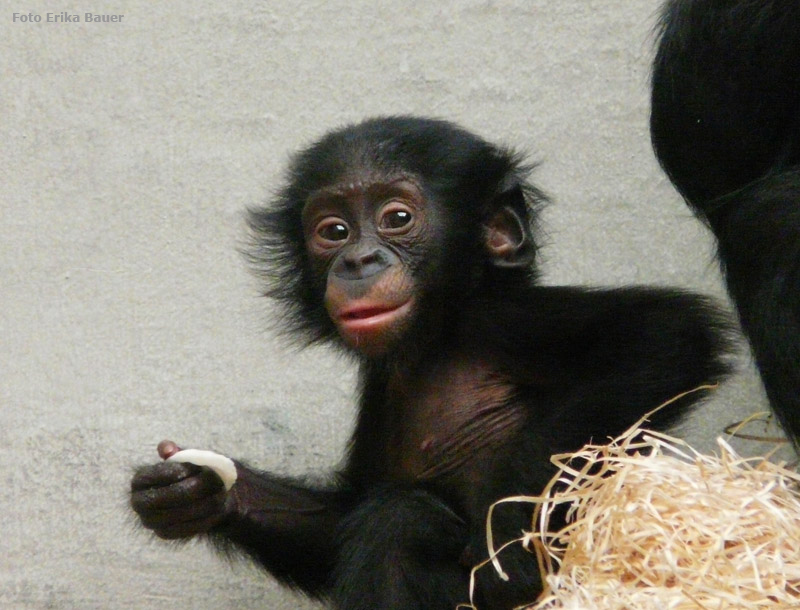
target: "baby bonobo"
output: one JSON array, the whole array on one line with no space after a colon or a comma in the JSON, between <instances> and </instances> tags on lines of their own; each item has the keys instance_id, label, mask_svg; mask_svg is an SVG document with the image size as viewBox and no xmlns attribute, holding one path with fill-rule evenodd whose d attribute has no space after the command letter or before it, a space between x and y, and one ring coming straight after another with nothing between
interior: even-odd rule
<instances>
[{"instance_id":1,"label":"baby bonobo","mask_svg":"<svg viewBox=\"0 0 800 610\"><path fill-rule=\"evenodd\" d=\"M322 487L260 471L234 460L236 479L229 492L212 469L168 461L139 469L132 482L132 504L145 526L167 540L204 535L225 549L242 550L282 582L344 610L450 610L469 599L469 568L487 556L485 522L488 507L501 497L538 493L553 473L548 456L617 435L654 407L681 393L725 376L727 322L706 298L678 290L643 287L611 289L541 286L536 283L534 221L544 197L528 180L521 158L447 122L413 117L376 118L331 132L294 158L283 189L269 207L251 210L252 258L268 283L267 293L286 305L283 328L304 342L329 342L359 359L359 415L345 463ZM476 602L480 608L506 610L535 598L540 588L534 557L522 548L509 548L501 560L512 581L502 583L490 567L479 572ZM494 535L511 539L530 526L530 508L506 505L496 512ZM696 393L659 412L651 425L660 428L677 420L697 397ZM172 442L160 446L161 458L171 457L179 448Z\"/></svg>"}]
</instances>

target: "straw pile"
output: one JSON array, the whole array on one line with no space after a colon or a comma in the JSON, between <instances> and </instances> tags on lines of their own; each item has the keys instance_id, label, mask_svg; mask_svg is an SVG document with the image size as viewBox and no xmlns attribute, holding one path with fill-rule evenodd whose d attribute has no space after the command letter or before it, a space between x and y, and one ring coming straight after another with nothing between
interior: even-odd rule
<instances>
[{"instance_id":1,"label":"straw pile","mask_svg":"<svg viewBox=\"0 0 800 610\"><path fill-rule=\"evenodd\" d=\"M540 498L511 498L504 501L534 501L534 530L521 541L536 552L546 590L530 610L698 610L800 608L800 475L763 458L743 459L724 441L719 438L720 457L701 455L680 440L636 426L607 446L588 445L578 453L553 457L560 471ZM559 533L547 533L547 525L555 506L569 503L570 525ZM501 573L502 553L493 561Z\"/></svg>"}]
</instances>

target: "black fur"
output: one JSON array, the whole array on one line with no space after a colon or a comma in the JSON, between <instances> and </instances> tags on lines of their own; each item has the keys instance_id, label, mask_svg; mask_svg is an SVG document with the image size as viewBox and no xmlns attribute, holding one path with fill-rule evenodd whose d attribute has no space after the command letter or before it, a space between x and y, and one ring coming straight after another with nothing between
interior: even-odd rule
<instances>
[{"instance_id":1,"label":"black fur","mask_svg":"<svg viewBox=\"0 0 800 610\"><path fill-rule=\"evenodd\" d=\"M786 432L800 448L800 68L800 2L780 0L675 0L665 4L660 23L660 41L653 71L651 131L654 146L662 166L696 214L705 221L717 237L720 263L772 404Z\"/></svg>"},{"instance_id":2,"label":"black fur","mask_svg":"<svg viewBox=\"0 0 800 610\"><path fill-rule=\"evenodd\" d=\"M407 117L378 118L334 131L294 158L284 187L271 205L250 211L253 240L252 258L269 284L266 292L287 305L286 331L308 342L329 340L360 359L360 413L345 465L325 485L316 486L239 466L240 479L226 497L196 481L197 472L189 467L179 474L165 473L163 464L144 468L134 480L133 505L146 525L167 538L207 533L225 548L241 548L283 582L345 610L452 610L457 602L468 602L469 567L486 557L485 522L488 506L505 496L538 493L553 474L549 455L619 434L648 411L680 393L724 377L727 322L707 299L677 290L645 287L609 289L542 286L536 283L534 224L544 196L526 180L528 171L518 155L495 146L447 122ZM426 224L419 239L396 249L414 282L416 307L412 323L400 341L389 342L378 356L366 355L341 341L323 303L329 272L310 255L300 223L302 211L313 191L354 178L393 175L398 172L422 186ZM540 587L535 562L530 554L516 547L502 556L512 582L503 584L489 567L479 573L478 607L505 610L534 599ZM511 254L487 248L487 225L500 214L505 221L519 217L523 226ZM530 507L510 506L499 509L494 529L501 539L514 539L530 524ZM663 427L681 417L697 394L659 413L652 426ZM200 524L193 533L185 522Z\"/></svg>"}]
</instances>

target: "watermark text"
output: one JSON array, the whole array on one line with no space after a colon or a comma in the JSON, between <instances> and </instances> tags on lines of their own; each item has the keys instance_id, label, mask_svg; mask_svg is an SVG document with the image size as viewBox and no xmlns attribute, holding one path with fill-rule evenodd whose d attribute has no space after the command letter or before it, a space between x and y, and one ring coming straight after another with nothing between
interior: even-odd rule
<instances>
[{"instance_id":1,"label":"watermark text","mask_svg":"<svg viewBox=\"0 0 800 610\"><path fill-rule=\"evenodd\" d=\"M57 12L37 13L29 12L25 13L21 12L16 12L12 13L12 22L17 23L119 23L123 22L125 15L121 14L89 13L90 12L78 13L63 12Z\"/></svg>"}]
</instances>

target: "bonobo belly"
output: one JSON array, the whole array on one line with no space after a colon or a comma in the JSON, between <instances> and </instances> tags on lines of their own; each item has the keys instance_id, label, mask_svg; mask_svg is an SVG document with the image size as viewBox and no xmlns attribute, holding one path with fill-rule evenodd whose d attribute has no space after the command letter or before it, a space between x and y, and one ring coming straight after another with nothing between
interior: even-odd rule
<instances>
[{"instance_id":1,"label":"bonobo belly","mask_svg":"<svg viewBox=\"0 0 800 610\"><path fill-rule=\"evenodd\" d=\"M469 504L467 497L485 477L495 455L523 426L527 411L515 398L515 389L508 377L492 368L486 361L465 358L444 358L421 375L391 381L388 388L387 404L391 422L388 436L389 476L396 480L430 483Z\"/></svg>"}]
</instances>

